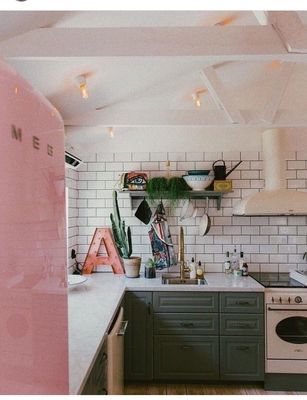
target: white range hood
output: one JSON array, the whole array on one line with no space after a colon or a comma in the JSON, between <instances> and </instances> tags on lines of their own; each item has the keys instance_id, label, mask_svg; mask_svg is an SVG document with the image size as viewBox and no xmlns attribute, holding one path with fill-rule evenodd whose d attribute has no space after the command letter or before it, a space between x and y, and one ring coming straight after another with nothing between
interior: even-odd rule
<instances>
[{"instance_id":1,"label":"white range hood","mask_svg":"<svg viewBox=\"0 0 307 400\"><path fill-rule=\"evenodd\" d=\"M307 215L307 192L301 192L294 190L286 189L286 180L285 175L286 167L283 132L280 128L263 131L262 137L263 155L264 169L265 187L261 192L250 195L242 199L233 209L233 215L251 216L264 215Z\"/></svg>"}]
</instances>

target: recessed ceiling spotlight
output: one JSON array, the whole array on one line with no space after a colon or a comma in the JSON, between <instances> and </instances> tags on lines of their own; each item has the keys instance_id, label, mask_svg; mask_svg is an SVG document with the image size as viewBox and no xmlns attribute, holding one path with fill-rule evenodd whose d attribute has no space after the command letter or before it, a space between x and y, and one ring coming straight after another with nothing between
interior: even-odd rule
<instances>
[{"instance_id":1,"label":"recessed ceiling spotlight","mask_svg":"<svg viewBox=\"0 0 307 400\"><path fill-rule=\"evenodd\" d=\"M75 80L80 90L82 98L84 99L88 99L89 96L88 92L86 79L85 75L80 75L76 77Z\"/></svg>"},{"instance_id":2,"label":"recessed ceiling spotlight","mask_svg":"<svg viewBox=\"0 0 307 400\"><path fill-rule=\"evenodd\" d=\"M114 138L114 128L112 127L110 127L109 126L108 131L110 138Z\"/></svg>"}]
</instances>

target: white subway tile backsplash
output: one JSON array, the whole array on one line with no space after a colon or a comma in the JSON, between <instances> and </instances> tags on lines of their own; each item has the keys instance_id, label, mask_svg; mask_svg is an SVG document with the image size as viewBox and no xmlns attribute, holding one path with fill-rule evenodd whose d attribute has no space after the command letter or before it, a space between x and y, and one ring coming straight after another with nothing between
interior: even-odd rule
<instances>
[{"instance_id":1,"label":"white subway tile backsplash","mask_svg":"<svg viewBox=\"0 0 307 400\"><path fill-rule=\"evenodd\" d=\"M114 160L114 153L97 153L96 158L97 162L113 162Z\"/></svg>"},{"instance_id":2,"label":"white subway tile backsplash","mask_svg":"<svg viewBox=\"0 0 307 400\"><path fill-rule=\"evenodd\" d=\"M150 161L152 162L143 162L141 163L141 167L142 171L152 171L157 170L155 171L159 170L159 162L154 162Z\"/></svg>"},{"instance_id":3,"label":"white subway tile backsplash","mask_svg":"<svg viewBox=\"0 0 307 400\"><path fill-rule=\"evenodd\" d=\"M178 162L177 163L177 169L180 170L186 171L190 170L194 170L195 168L195 163L190 161L188 162L180 161Z\"/></svg>"},{"instance_id":4,"label":"white subway tile backsplash","mask_svg":"<svg viewBox=\"0 0 307 400\"><path fill-rule=\"evenodd\" d=\"M259 175L260 177L259 171L255 170L247 170L245 171L241 171L241 178L244 179L256 180L259 179Z\"/></svg>"},{"instance_id":5,"label":"white subway tile backsplash","mask_svg":"<svg viewBox=\"0 0 307 400\"><path fill-rule=\"evenodd\" d=\"M279 252L282 253L295 253L297 248L295 245L279 245Z\"/></svg>"},{"instance_id":6,"label":"white subway tile backsplash","mask_svg":"<svg viewBox=\"0 0 307 400\"><path fill-rule=\"evenodd\" d=\"M270 244L287 244L288 242L288 237L286 236L270 236Z\"/></svg>"},{"instance_id":7,"label":"white subway tile backsplash","mask_svg":"<svg viewBox=\"0 0 307 400\"><path fill-rule=\"evenodd\" d=\"M132 154L129 152L118 152L120 153L115 153L114 156L114 160L117 161L122 162L131 161L132 157Z\"/></svg>"},{"instance_id":8,"label":"white subway tile backsplash","mask_svg":"<svg viewBox=\"0 0 307 400\"><path fill-rule=\"evenodd\" d=\"M202 152L189 152L191 153L186 153L186 161L203 161L204 159L204 153Z\"/></svg>"},{"instance_id":9,"label":"white subway tile backsplash","mask_svg":"<svg viewBox=\"0 0 307 400\"><path fill-rule=\"evenodd\" d=\"M206 152L205 151L203 160L209 162L214 162L214 161L222 159L223 155L222 156L222 152Z\"/></svg>"},{"instance_id":10,"label":"white subway tile backsplash","mask_svg":"<svg viewBox=\"0 0 307 400\"><path fill-rule=\"evenodd\" d=\"M255 151L256 152L250 151L244 151L242 152L241 153L241 160L248 160L246 161L255 160L259 160L259 152Z\"/></svg>"},{"instance_id":11,"label":"white subway tile backsplash","mask_svg":"<svg viewBox=\"0 0 307 400\"><path fill-rule=\"evenodd\" d=\"M106 163L106 171L119 171L123 172L123 163L121 162L114 162L112 163Z\"/></svg>"},{"instance_id":12,"label":"white subway tile backsplash","mask_svg":"<svg viewBox=\"0 0 307 400\"><path fill-rule=\"evenodd\" d=\"M295 170L305 169L306 167L305 161L289 161L287 162L288 166L288 169L297 169Z\"/></svg>"},{"instance_id":13,"label":"white subway tile backsplash","mask_svg":"<svg viewBox=\"0 0 307 400\"><path fill-rule=\"evenodd\" d=\"M106 163L101 162L95 163L92 162L87 164L87 171L93 171L98 172L107 170L106 169Z\"/></svg>"},{"instance_id":14,"label":"white subway tile backsplash","mask_svg":"<svg viewBox=\"0 0 307 400\"><path fill-rule=\"evenodd\" d=\"M167 216L176 252L178 248L178 240L179 226L183 226L185 231L186 255L205 261L207 271L222 271L225 251L232 252L235 244L238 251L243 250L250 270L286 270L302 263L302 254L306 251L307 239L306 216L296 216L248 217L232 216L233 206L239 202L242 196L257 192L263 188L261 152L199 152L190 153L178 152L130 153L126 152L116 153L101 153L85 158L85 166L77 171L67 170L66 184L69 188L69 250L74 246L79 252L77 260L81 261L84 257L96 226L110 226L109 215L112 210L112 190L117 187L121 173L133 170L143 170L151 176L165 175L167 158L171 161L170 170L172 176L180 176L190 169L211 169L213 161L223 158L228 168L235 165L236 161L243 160L242 164L228 177L233 180L233 192L224 194L221 210L217 210L215 201L211 199L209 211L212 221L211 229L206 236L199 236L199 224L206 203L205 199L192 201L198 209L197 217L179 221L183 201L175 208L169 208L169 202L165 201ZM128 194L119 194L119 203L122 216L132 229L135 254L141 254L145 260L152 255L148 235L149 227L142 225L140 221L134 217L134 212L140 201L133 201L133 211L130 207L130 199ZM306 191L306 163L303 152L295 154L290 152L287 156L289 170L287 171L288 187Z\"/></svg>"},{"instance_id":15,"label":"white subway tile backsplash","mask_svg":"<svg viewBox=\"0 0 307 400\"><path fill-rule=\"evenodd\" d=\"M227 162L232 160L239 161L241 157L241 155L239 151L223 151L223 159Z\"/></svg>"},{"instance_id":16,"label":"white subway tile backsplash","mask_svg":"<svg viewBox=\"0 0 307 400\"><path fill-rule=\"evenodd\" d=\"M168 160L171 161L185 161L185 159L186 153L182 152L169 152L168 155Z\"/></svg>"},{"instance_id":17,"label":"white subway tile backsplash","mask_svg":"<svg viewBox=\"0 0 307 400\"><path fill-rule=\"evenodd\" d=\"M97 179L97 175L96 172L81 172L83 171L79 172L79 178L77 179L82 180L88 181L95 180Z\"/></svg>"},{"instance_id":18,"label":"white subway tile backsplash","mask_svg":"<svg viewBox=\"0 0 307 400\"><path fill-rule=\"evenodd\" d=\"M158 162L162 161L166 161L168 159L168 155L167 152L154 152L150 153L150 161L158 161Z\"/></svg>"},{"instance_id":19,"label":"white subway tile backsplash","mask_svg":"<svg viewBox=\"0 0 307 400\"><path fill-rule=\"evenodd\" d=\"M296 235L297 233L297 227L295 226L279 226L279 234L282 235Z\"/></svg>"}]
</instances>

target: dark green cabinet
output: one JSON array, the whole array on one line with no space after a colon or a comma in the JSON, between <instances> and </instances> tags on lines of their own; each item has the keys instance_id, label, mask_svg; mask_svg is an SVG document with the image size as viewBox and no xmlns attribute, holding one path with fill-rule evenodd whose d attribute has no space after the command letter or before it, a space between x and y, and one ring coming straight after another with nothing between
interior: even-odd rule
<instances>
[{"instance_id":1,"label":"dark green cabinet","mask_svg":"<svg viewBox=\"0 0 307 400\"><path fill-rule=\"evenodd\" d=\"M129 322L125 342L125 379L130 380L170 380L203 381L207 380L240 381L261 381L264 377L264 322L263 293L231 292L177 292L162 291L158 292L127 292L125 298L125 310L126 318Z\"/></svg>"},{"instance_id":2,"label":"dark green cabinet","mask_svg":"<svg viewBox=\"0 0 307 400\"><path fill-rule=\"evenodd\" d=\"M241 293L229 292L227 293L221 293L220 304L220 379L230 381L262 381L264 378L264 318L263 293Z\"/></svg>"},{"instance_id":3,"label":"dark green cabinet","mask_svg":"<svg viewBox=\"0 0 307 400\"><path fill-rule=\"evenodd\" d=\"M127 292L125 296L124 306L125 314L125 319L128 320L128 324L125 337L125 356L124 360L125 370L125 379L135 381L153 380L153 326L152 303L152 292Z\"/></svg>"},{"instance_id":4,"label":"dark green cabinet","mask_svg":"<svg viewBox=\"0 0 307 400\"><path fill-rule=\"evenodd\" d=\"M154 378L158 380L216 380L219 376L219 334L218 293L210 292L153 292L154 318Z\"/></svg>"},{"instance_id":5,"label":"dark green cabinet","mask_svg":"<svg viewBox=\"0 0 307 400\"><path fill-rule=\"evenodd\" d=\"M213 312L218 312L218 293L210 292L169 292L153 292L154 312L190 312L194 313Z\"/></svg>"},{"instance_id":6,"label":"dark green cabinet","mask_svg":"<svg viewBox=\"0 0 307 400\"><path fill-rule=\"evenodd\" d=\"M260 293L233 292L232 292L220 293L220 311L230 313L248 313L246 314L255 313L263 313L263 295Z\"/></svg>"},{"instance_id":7,"label":"dark green cabinet","mask_svg":"<svg viewBox=\"0 0 307 400\"><path fill-rule=\"evenodd\" d=\"M211 380L218 379L219 375L219 344L218 337L204 336L170 335L160 336L155 336L154 343L154 378L160 380L179 380L183 379L190 380Z\"/></svg>"},{"instance_id":8,"label":"dark green cabinet","mask_svg":"<svg viewBox=\"0 0 307 400\"><path fill-rule=\"evenodd\" d=\"M86 382L82 391L82 395L107 395L107 353L107 341L105 340L95 360L88 377Z\"/></svg>"},{"instance_id":9,"label":"dark green cabinet","mask_svg":"<svg viewBox=\"0 0 307 400\"><path fill-rule=\"evenodd\" d=\"M250 381L262 381L264 378L264 338L261 336L251 336L247 337L233 336L222 336L220 339L220 376L221 380Z\"/></svg>"}]
</instances>

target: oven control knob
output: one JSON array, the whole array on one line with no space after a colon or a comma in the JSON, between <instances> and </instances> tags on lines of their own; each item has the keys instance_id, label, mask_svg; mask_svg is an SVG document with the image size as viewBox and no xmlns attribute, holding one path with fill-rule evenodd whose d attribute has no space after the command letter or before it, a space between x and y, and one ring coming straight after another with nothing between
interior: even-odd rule
<instances>
[{"instance_id":1,"label":"oven control knob","mask_svg":"<svg viewBox=\"0 0 307 400\"><path fill-rule=\"evenodd\" d=\"M275 300L273 296L272 298L272 302L273 304Z\"/></svg>"},{"instance_id":2,"label":"oven control knob","mask_svg":"<svg viewBox=\"0 0 307 400\"><path fill-rule=\"evenodd\" d=\"M300 296L296 296L294 300L295 300L296 303L302 303L302 298Z\"/></svg>"},{"instance_id":3,"label":"oven control knob","mask_svg":"<svg viewBox=\"0 0 307 400\"><path fill-rule=\"evenodd\" d=\"M288 298L288 302L290 305L291 301L291 298L289 296Z\"/></svg>"},{"instance_id":4,"label":"oven control knob","mask_svg":"<svg viewBox=\"0 0 307 400\"><path fill-rule=\"evenodd\" d=\"M280 296L279 301L280 305L282 302L282 298Z\"/></svg>"}]
</instances>

